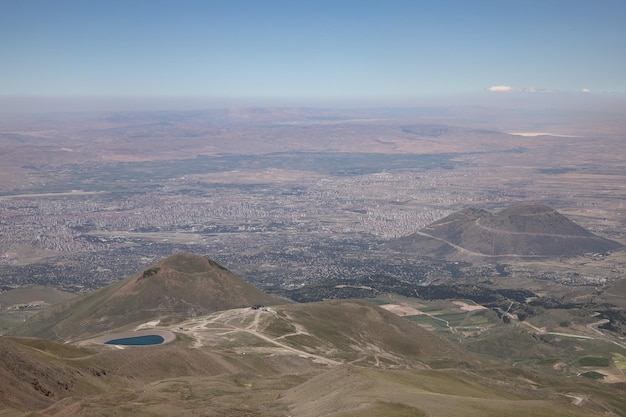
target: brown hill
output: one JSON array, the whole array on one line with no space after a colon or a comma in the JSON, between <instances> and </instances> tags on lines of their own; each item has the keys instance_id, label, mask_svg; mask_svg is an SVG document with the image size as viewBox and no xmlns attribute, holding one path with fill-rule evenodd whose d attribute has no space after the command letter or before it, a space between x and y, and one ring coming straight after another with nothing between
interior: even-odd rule
<instances>
[{"instance_id":1,"label":"brown hill","mask_svg":"<svg viewBox=\"0 0 626 417\"><path fill-rule=\"evenodd\" d=\"M180 253L169 257L121 281L91 293L54 306L34 316L16 328L11 332L18 335L33 336L57 340L70 341L88 337L107 331L163 318L173 322L186 317L205 314L216 311L259 304L271 305L277 303L277 299L263 292L214 262L199 255Z\"/></svg>"},{"instance_id":2,"label":"brown hill","mask_svg":"<svg viewBox=\"0 0 626 417\"><path fill-rule=\"evenodd\" d=\"M586 253L603 253L623 247L620 243L597 236L586 230L553 209L543 205L533 204L519 204L496 213L491 213L484 210L469 208L460 211L437 221L416 233L395 240L389 243L389 247L398 251L448 259L499 257L520 257L524 258L543 257L576 256Z\"/></svg>"}]
</instances>

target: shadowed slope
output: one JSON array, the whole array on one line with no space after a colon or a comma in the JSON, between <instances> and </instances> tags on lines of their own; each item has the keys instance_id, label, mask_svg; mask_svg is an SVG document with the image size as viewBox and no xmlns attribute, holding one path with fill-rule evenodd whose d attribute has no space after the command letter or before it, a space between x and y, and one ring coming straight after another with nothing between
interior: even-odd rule
<instances>
[{"instance_id":1,"label":"shadowed slope","mask_svg":"<svg viewBox=\"0 0 626 417\"><path fill-rule=\"evenodd\" d=\"M83 395L104 389L90 371L88 366L72 363L72 358L87 356L93 353L91 350L62 345L43 340L0 337L0 406L0 410L7 410L34 409L46 407L66 397L73 395Z\"/></svg>"},{"instance_id":2,"label":"shadowed slope","mask_svg":"<svg viewBox=\"0 0 626 417\"><path fill-rule=\"evenodd\" d=\"M392 241L389 245L392 249L403 252L418 253L422 255L455 259L463 258L516 257L528 258L537 257L576 256L586 253L602 253L624 247L620 243L596 236L549 207L536 204L519 204L493 214L480 209L465 209L437 221L416 233Z\"/></svg>"},{"instance_id":3,"label":"shadowed slope","mask_svg":"<svg viewBox=\"0 0 626 417\"><path fill-rule=\"evenodd\" d=\"M84 296L60 304L32 317L14 330L16 334L68 341L89 337L106 331L161 318L174 321L190 316L206 314L216 311L259 304L277 304L277 299L261 291L214 262L201 256L181 253L169 257L128 278Z\"/></svg>"}]
</instances>

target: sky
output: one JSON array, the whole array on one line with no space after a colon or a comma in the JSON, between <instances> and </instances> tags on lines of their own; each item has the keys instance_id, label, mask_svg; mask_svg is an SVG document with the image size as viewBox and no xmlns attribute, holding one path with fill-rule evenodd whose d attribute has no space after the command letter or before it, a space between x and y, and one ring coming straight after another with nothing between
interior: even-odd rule
<instances>
[{"instance_id":1,"label":"sky","mask_svg":"<svg viewBox=\"0 0 626 417\"><path fill-rule=\"evenodd\" d=\"M357 0L250 0L168 0L0 0L0 99L21 102L80 98L142 100L185 99L198 102L251 103L273 102L288 104L323 103L383 103L400 105L426 99L444 101L452 97L503 96L578 97L588 95L626 95L626 0L458 0Z\"/></svg>"}]
</instances>

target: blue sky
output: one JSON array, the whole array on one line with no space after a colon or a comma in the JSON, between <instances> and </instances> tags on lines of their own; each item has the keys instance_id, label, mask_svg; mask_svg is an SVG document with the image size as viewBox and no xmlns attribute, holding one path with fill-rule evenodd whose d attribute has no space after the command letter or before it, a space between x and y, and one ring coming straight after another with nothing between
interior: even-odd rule
<instances>
[{"instance_id":1,"label":"blue sky","mask_svg":"<svg viewBox=\"0 0 626 417\"><path fill-rule=\"evenodd\" d=\"M0 97L184 97L239 100L272 98L294 103L325 100L405 102L421 98L441 98L478 94L541 95L556 94L626 94L626 0L461 1L441 0L422 1L274 0L237 1L89 0L0 0Z\"/></svg>"}]
</instances>

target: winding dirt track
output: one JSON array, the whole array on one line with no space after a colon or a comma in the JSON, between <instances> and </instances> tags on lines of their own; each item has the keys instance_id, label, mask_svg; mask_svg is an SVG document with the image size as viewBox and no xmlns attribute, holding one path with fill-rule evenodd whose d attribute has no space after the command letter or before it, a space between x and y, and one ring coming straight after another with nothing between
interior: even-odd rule
<instances>
[{"instance_id":1,"label":"winding dirt track","mask_svg":"<svg viewBox=\"0 0 626 417\"><path fill-rule=\"evenodd\" d=\"M289 346L280 340L293 335L306 333L301 329L293 333L274 338L267 336L260 328L262 314L277 314L270 309L261 309L241 308L219 312L207 316L191 319L177 325L179 329L182 328L184 333L194 338L194 347L199 348L211 344L227 335L242 332L248 333L272 345L275 353L291 354L310 359L317 363L332 365L339 365L338 361ZM250 319L250 323L246 324Z\"/></svg>"},{"instance_id":2,"label":"winding dirt track","mask_svg":"<svg viewBox=\"0 0 626 417\"><path fill-rule=\"evenodd\" d=\"M517 257L522 258L546 258L542 255L529 255L509 254L505 254L491 255L485 254L478 252L472 251L455 244L445 239L437 237L427 233L421 231L417 231L416 234L431 238L445 243L458 250L459 252L469 254L475 256L487 258Z\"/></svg>"}]
</instances>

